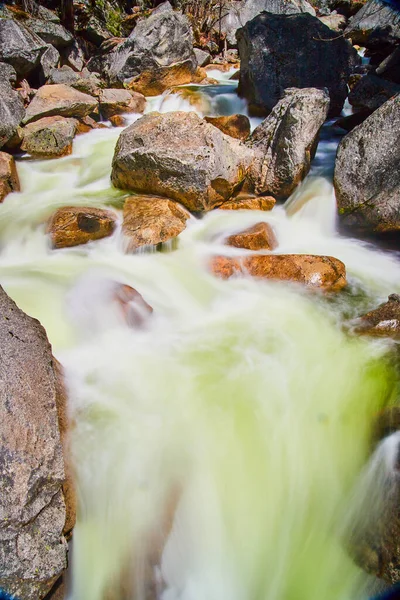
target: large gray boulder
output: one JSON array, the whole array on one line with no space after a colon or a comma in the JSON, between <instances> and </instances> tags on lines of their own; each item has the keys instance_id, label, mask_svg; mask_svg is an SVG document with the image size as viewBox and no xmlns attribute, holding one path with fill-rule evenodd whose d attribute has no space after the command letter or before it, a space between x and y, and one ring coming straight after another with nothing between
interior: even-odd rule
<instances>
[{"instance_id":1,"label":"large gray boulder","mask_svg":"<svg viewBox=\"0 0 400 600\"><path fill-rule=\"evenodd\" d=\"M400 39L400 11L395 2L391 3L380 0L369 0L356 14L351 20L348 26L345 30L345 36L351 38L353 43L373 49L388 45L394 45L399 43Z\"/></svg>"},{"instance_id":2,"label":"large gray boulder","mask_svg":"<svg viewBox=\"0 0 400 600\"><path fill-rule=\"evenodd\" d=\"M236 188L245 180L247 171L254 160L254 152L239 141L224 134L217 128L199 118L196 113L173 112L164 114L154 113L147 114L122 132L118 141L114 156L112 170L112 182L116 187L140 193L165 197L178 201L190 210L197 211L209 210L229 199L233 195Z\"/></svg>"},{"instance_id":3,"label":"large gray boulder","mask_svg":"<svg viewBox=\"0 0 400 600\"><path fill-rule=\"evenodd\" d=\"M136 77L146 71L156 71L176 65L187 63L193 74L197 67L197 61L193 49L193 36L189 21L182 13L173 10L169 2L165 2L155 9L149 17L138 22L135 28L125 42L119 45L112 55L111 64L109 70L109 77L112 82L119 82Z\"/></svg>"},{"instance_id":4,"label":"large gray boulder","mask_svg":"<svg viewBox=\"0 0 400 600\"><path fill-rule=\"evenodd\" d=\"M15 72L10 65L0 63L0 148L4 146L13 136L25 115L25 109L21 95L13 89L9 81L15 78Z\"/></svg>"},{"instance_id":5,"label":"large gray boulder","mask_svg":"<svg viewBox=\"0 0 400 600\"><path fill-rule=\"evenodd\" d=\"M347 81L355 66L360 63L360 58L355 50L347 40L333 34L331 30L318 19L307 13L292 15L276 15L269 13L263 13L250 21L237 33L239 53L241 58L239 93L249 101L250 109L253 113L266 115L283 96L285 89L290 87L303 88L328 88L330 97L330 116L340 115L347 92Z\"/></svg>"},{"instance_id":6,"label":"large gray boulder","mask_svg":"<svg viewBox=\"0 0 400 600\"><path fill-rule=\"evenodd\" d=\"M355 108L372 112L381 106L389 99L400 92L400 85L373 74L367 74L359 80L351 90L348 98L351 105Z\"/></svg>"},{"instance_id":7,"label":"large gray boulder","mask_svg":"<svg viewBox=\"0 0 400 600\"><path fill-rule=\"evenodd\" d=\"M400 228L400 95L396 95L379 108L361 124L344 137L339 146L335 166L334 183L341 221L346 228L362 234L397 232Z\"/></svg>"},{"instance_id":8,"label":"large gray boulder","mask_svg":"<svg viewBox=\"0 0 400 600\"><path fill-rule=\"evenodd\" d=\"M315 153L318 141L320 129L327 117L329 106L329 96L325 90L306 89L286 89L284 98L278 102L270 114L252 133L247 144L260 153L262 157L260 163L255 162L256 168L254 182L254 190L257 194L270 195L280 200L288 198L309 171L312 159Z\"/></svg>"},{"instance_id":9,"label":"large gray boulder","mask_svg":"<svg viewBox=\"0 0 400 600\"><path fill-rule=\"evenodd\" d=\"M9 19L0 19L0 61L10 64L14 67L19 78L26 77L30 73L39 65L41 56L49 46L41 38L19 22Z\"/></svg>"},{"instance_id":10,"label":"large gray boulder","mask_svg":"<svg viewBox=\"0 0 400 600\"><path fill-rule=\"evenodd\" d=\"M275 14L293 14L306 12L312 15L316 15L315 9L305 0L235 0L227 5L227 9L223 8L223 16L221 20L221 32L226 35L226 38L230 47L237 47L236 31L247 24L246 23L265 11ZM219 30L219 20L214 28Z\"/></svg>"},{"instance_id":11,"label":"large gray boulder","mask_svg":"<svg viewBox=\"0 0 400 600\"><path fill-rule=\"evenodd\" d=\"M0 342L1 346L0 363L0 407L1 425L0 448L0 484L2 492L0 496L0 588L22 600L36 600L44 598L67 566L67 544L63 536L67 513L63 492L65 476L60 424L65 415L64 399L55 361L45 331L38 321L24 314L0 287Z\"/></svg>"},{"instance_id":12,"label":"large gray boulder","mask_svg":"<svg viewBox=\"0 0 400 600\"><path fill-rule=\"evenodd\" d=\"M28 27L30 31L36 34L47 43L50 44L58 49L71 45L74 39L72 35L64 26L59 23L35 18L27 19L24 24Z\"/></svg>"}]
</instances>

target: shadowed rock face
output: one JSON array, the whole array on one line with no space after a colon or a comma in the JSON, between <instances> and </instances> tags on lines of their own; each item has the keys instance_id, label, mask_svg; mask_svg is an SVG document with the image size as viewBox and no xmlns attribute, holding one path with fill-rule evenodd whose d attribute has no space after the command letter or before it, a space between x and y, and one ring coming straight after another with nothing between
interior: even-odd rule
<instances>
[{"instance_id":1,"label":"shadowed rock face","mask_svg":"<svg viewBox=\"0 0 400 600\"><path fill-rule=\"evenodd\" d=\"M47 45L42 39L19 22L9 19L0 19L0 60L13 66L20 78L24 77L33 71L39 64L41 56L45 52Z\"/></svg>"},{"instance_id":2,"label":"shadowed rock face","mask_svg":"<svg viewBox=\"0 0 400 600\"><path fill-rule=\"evenodd\" d=\"M359 234L396 232L400 230L400 171L399 167L400 157L400 94L385 103L361 124L344 137L338 148L334 177L334 184L338 203L339 213L343 226Z\"/></svg>"},{"instance_id":3,"label":"shadowed rock face","mask_svg":"<svg viewBox=\"0 0 400 600\"><path fill-rule=\"evenodd\" d=\"M336 34L318 19L309 14L281 15L262 13L237 31L238 45L241 62L239 88L239 93L248 100L253 113L267 115L283 96L285 88L328 88L330 97L330 116L340 115L347 93L347 81L354 67L360 63L360 58L349 42Z\"/></svg>"},{"instance_id":4,"label":"shadowed rock face","mask_svg":"<svg viewBox=\"0 0 400 600\"><path fill-rule=\"evenodd\" d=\"M351 321L347 324L348 328L354 333L361 335L367 335L375 337L389 337L397 340L400 339L400 296L396 294L389 295L388 302L382 304L377 308Z\"/></svg>"},{"instance_id":5,"label":"shadowed rock face","mask_svg":"<svg viewBox=\"0 0 400 600\"><path fill-rule=\"evenodd\" d=\"M393 45L399 42L400 38L400 28L399 7L394 4L380 0L369 0L356 14L351 20L344 33L347 37L351 38L353 43L373 49L388 45Z\"/></svg>"},{"instance_id":6,"label":"shadowed rock face","mask_svg":"<svg viewBox=\"0 0 400 600\"><path fill-rule=\"evenodd\" d=\"M40 323L24 314L0 287L0 341L2 350L0 357L0 411L1 423L0 450L0 483L2 491L0 498L0 587L19 598L26 600L37 600L44 598L67 565L67 546L62 533L67 519L62 487L65 481L65 475L60 432L59 417L65 410L62 404L66 397L60 397L60 384L46 333Z\"/></svg>"},{"instance_id":7,"label":"shadowed rock face","mask_svg":"<svg viewBox=\"0 0 400 600\"><path fill-rule=\"evenodd\" d=\"M47 224L47 228L53 247L58 248L70 247L83 244L109 236L113 233L116 225L116 217L114 213L107 210L89 207L63 207L56 211Z\"/></svg>"}]
</instances>

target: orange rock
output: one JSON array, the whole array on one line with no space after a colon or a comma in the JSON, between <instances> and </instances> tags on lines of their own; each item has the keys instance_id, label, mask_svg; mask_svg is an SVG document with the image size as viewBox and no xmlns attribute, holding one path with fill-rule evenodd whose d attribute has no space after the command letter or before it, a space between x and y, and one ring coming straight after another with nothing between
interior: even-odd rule
<instances>
[{"instance_id":1,"label":"orange rock","mask_svg":"<svg viewBox=\"0 0 400 600\"><path fill-rule=\"evenodd\" d=\"M347 284L344 264L336 258L325 256L287 254L289 255L254 255L238 257L214 256L210 263L210 269L215 275L224 279L228 279L233 276L248 275L258 278L298 282L313 288L318 288L328 291L339 291Z\"/></svg>"},{"instance_id":2,"label":"orange rock","mask_svg":"<svg viewBox=\"0 0 400 600\"><path fill-rule=\"evenodd\" d=\"M114 115L110 117L109 118L110 123L111 122L114 127L124 127L126 124L126 119L121 115Z\"/></svg>"},{"instance_id":3,"label":"orange rock","mask_svg":"<svg viewBox=\"0 0 400 600\"><path fill-rule=\"evenodd\" d=\"M54 248L61 248L74 246L87 243L90 241L100 239L111 235L115 229L116 219L115 214L110 211L102 209L89 207L64 207L57 210L50 219L47 225L47 229Z\"/></svg>"},{"instance_id":4,"label":"orange rock","mask_svg":"<svg viewBox=\"0 0 400 600\"><path fill-rule=\"evenodd\" d=\"M255 210L270 211L276 205L276 200L271 196L238 196L237 198L228 201L219 206L218 209L223 210Z\"/></svg>"},{"instance_id":5,"label":"orange rock","mask_svg":"<svg viewBox=\"0 0 400 600\"><path fill-rule=\"evenodd\" d=\"M225 134L237 139L244 140L250 135L250 122L247 116L239 114L229 116L211 117L206 116L205 120L219 129Z\"/></svg>"},{"instance_id":6,"label":"orange rock","mask_svg":"<svg viewBox=\"0 0 400 600\"><path fill-rule=\"evenodd\" d=\"M229 236L226 241L227 245L250 250L262 250L260 249L272 250L277 247L278 243L274 232L272 228L268 223L260 222L239 233Z\"/></svg>"},{"instance_id":7,"label":"orange rock","mask_svg":"<svg viewBox=\"0 0 400 600\"><path fill-rule=\"evenodd\" d=\"M79 135L80 134L86 133L94 129L107 128L107 127L104 123L98 122L93 119L89 116L85 116L78 120L76 133Z\"/></svg>"},{"instance_id":8,"label":"orange rock","mask_svg":"<svg viewBox=\"0 0 400 600\"><path fill-rule=\"evenodd\" d=\"M167 67L162 67L149 71L144 71L130 81L127 87L146 96L156 96L161 94L165 91L175 86L187 84L193 82L192 62L188 60L182 63L178 63Z\"/></svg>"},{"instance_id":9,"label":"orange rock","mask_svg":"<svg viewBox=\"0 0 400 600\"><path fill-rule=\"evenodd\" d=\"M115 115L118 115L122 113L143 113L146 105L146 98L141 94L136 92L123 89L115 89L111 88L101 90L99 95L100 109L101 114L107 119Z\"/></svg>"},{"instance_id":10,"label":"orange rock","mask_svg":"<svg viewBox=\"0 0 400 600\"><path fill-rule=\"evenodd\" d=\"M2 202L7 195L11 192L20 190L20 184L14 158L10 155L4 152L0 152L0 202Z\"/></svg>"}]
</instances>

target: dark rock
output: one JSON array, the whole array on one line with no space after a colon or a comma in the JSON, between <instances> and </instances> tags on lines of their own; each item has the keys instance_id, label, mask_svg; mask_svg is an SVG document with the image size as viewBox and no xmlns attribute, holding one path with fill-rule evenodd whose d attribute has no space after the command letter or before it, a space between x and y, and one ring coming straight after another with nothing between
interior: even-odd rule
<instances>
[{"instance_id":1,"label":"dark rock","mask_svg":"<svg viewBox=\"0 0 400 600\"><path fill-rule=\"evenodd\" d=\"M83 29L78 29L77 32L81 34L85 39L92 43L96 46L100 46L103 42L111 38L112 34L96 15L91 14Z\"/></svg>"},{"instance_id":2,"label":"dark rock","mask_svg":"<svg viewBox=\"0 0 400 600\"><path fill-rule=\"evenodd\" d=\"M350 92L348 99L351 105L358 109L367 110L372 112L384 104L389 99L400 92L400 84L397 84L372 74L367 74L359 80Z\"/></svg>"},{"instance_id":3,"label":"dark rock","mask_svg":"<svg viewBox=\"0 0 400 600\"><path fill-rule=\"evenodd\" d=\"M64 64L72 68L76 71L82 71L85 65L85 59L84 54L82 49L78 43L77 40L73 40L73 43L67 47L62 49L62 59Z\"/></svg>"},{"instance_id":4,"label":"dark rock","mask_svg":"<svg viewBox=\"0 0 400 600\"><path fill-rule=\"evenodd\" d=\"M49 159L63 156L71 154L73 140L77 130L77 123L76 119L57 116L50 116L38 120L25 126L22 131L23 138L22 140L21 149L36 158Z\"/></svg>"},{"instance_id":5,"label":"dark rock","mask_svg":"<svg viewBox=\"0 0 400 600\"><path fill-rule=\"evenodd\" d=\"M13 89L5 77L4 79L0 79L0 148L2 147L12 138L25 115L25 110L22 98L18 92Z\"/></svg>"},{"instance_id":6,"label":"dark rock","mask_svg":"<svg viewBox=\"0 0 400 600\"><path fill-rule=\"evenodd\" d=\"M335 166L334 183L341 221L345 227L359 233L384 233L400 231L400 171L399 167L400 155L400 96L396 95L379 108L360 125L343 138L339 146Z\"/></svg>"},{"instance_id":7,"label":"dark rock","mask_svg":"<svg viewBox=\"0 0 400 600\"><path fill-rule=\"evenodd\" d=\"M58 210L50 219L47 225L47 230L54 248L58 248L70 247L83 244L112 235L116 225L116 217L114 213L110 211L102 209L89 207L63 207Z\"/></svg>"},{"instance_id":8,"label":"dark rock","mask_svg":"<svg viewBox=\"0 0 400 600\"><path fill-rule=\"evenodd\" d=\"M384 78L394 82L400 84L400 46L398 46L390 55L383 60L376 70L376 74Z\"/></svg>"},{"instance_id":9,"label":"dark rock","mask_svg":"<svg viewBox=\"0 0 400 600\"><path fill-rule=\"evenodd\" d=\"M0 82L7 81L11 84L15 85L17 81L17 77L15 69L9 64L0 62Z\"/></svg>"},{"instance_id":10,"label":"dark rock","mask_svg":"<svg viewBox=\"0 0 400 600\"><path fill-rule=\"evenodd\" d=\"M2 382L0 393L1 431L0 455L2 467L0 471L1 494L0 561L1 566L0 588L12 595L25 600L39 600L45 597L67 566L67 545L62 533L66 520L66 509L62 487L65 481L65 476L59 415L66 409L62 404L65 400L60 394L60 386L51 349L44 330L38 321L25 315L0 287L0 336L2 352L0 358L0 378Z\"/></svg>"},{"instance_id":11,"label":"dark rock","mask_svg":"<svg viewBox=\"0 0 400 600\"><path fill-rule=\"evenodd\" d=\"M285 88L293 87L302 88L328 88L330 97L330 116L340 115L347 92L347 81L354 67L359 64L361 59L348 41L336 35L318 19L308 14L286 15L276 15L264 13L247 23L237 34L241 63L240 72L239 93L248 99L252 113L268 114L283 95Z\"/></svg>"},{"instance_id":12,"label":"dark rock","mask_svg":"<svg viewBox=\"0 0 400 600\"><path fill-rule=\"evenodd\" d=\"M334 122L335 126L339 127L348 132L352 130L359 125L364 122L367 117L371 115L371 111L367 109L363 109L365 110L360 110L356 112L346 116L341 117Z\"/></svg>"},{"instance_id":13,"label":"dark rock","mask_svg":"<svg viewBox=\"0 0 400 600\"><path fill-rule=\"evenodd\" d=\"M400 23L399 8L395 2L392 3L381 0L369 0L354 17L353 17L345 31L345 36L351 38L353 43L373 49L385 46L397 44L400 40Z\"/></svg>"},{"instance_id":14,"label":"dark rock","mask_svg":"<svg viewBox=\"0 0 400 600\"><path fill-rule=\"evenodd\" d=\"M0 59L1 61L12 65L15 69L19 78L24 77L30 73L39 65L41 56L45 52L47 45L42 39L19 22L8 19L0 19Z\"/></svg>"},{"instance_id":15,"label":"dark rock","mask_svg":"<svg viewBox=\"0 0 400 600\"><path fill-rule=\"evenodd\" d=\"M32 32L39 36L42 40L58 49L68 46L73 43L73 37L69 31L64 26L59 23L40 19L27 19L24 23L29 29Z\"/></svg>"},{"instance_id":16,"label":"dark rock","mask_svg":"<svg viewBox=\"0 0 400 600\"><path fill-rule=\"evenodd\" d=\"M238 233L231 235L227 238L225 243L231 246L255 251L258 250L272 250L276 248L278 244L275 234L272 228L268 223L261 222Z\"/></svg>"}]
</instances>

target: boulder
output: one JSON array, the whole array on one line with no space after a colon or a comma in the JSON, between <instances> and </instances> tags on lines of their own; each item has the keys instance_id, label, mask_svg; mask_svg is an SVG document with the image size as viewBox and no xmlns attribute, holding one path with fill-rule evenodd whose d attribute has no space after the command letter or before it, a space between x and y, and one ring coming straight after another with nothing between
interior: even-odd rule
<instances>
[{"instance_id":1,"label":"boulder","mask_svg":"<svg viewBox=\"0 0 400 600\"><path fill-rule=\"evenodd\" d=\"M255 251L258 250L272 250L276 248L278 244L275 234L272 228L268 223L260 222L238 233L231 235L226 239L225 243L231 246Z\"/></svg>"},{"instance_id":2,"label":"boulder","mask_svg":"<svg viewBox=\"0 0 400 600\"><path fill-rule=\"evenodd\" d=\"M241 58L239 88L239 93L249 101L249 108L252 113L266 115L284 95L284 90L289 87L304 88L328 88L330 97L330 116L340 115L347 94L347 81L354 68L362 61L347 39L333 34L331 30L318 19L307 13L292 15L278 15L263 13L248 23L237 32L239 52Z\"/></svg>"},{"instance_id":3,"label":"boulder","mask_svg":"<svg viewBox=\"0 0 400 600\"><path fill-rule=\"evenodd\" d=\"M124 43L119 45L113 54L109 70L109 77L111 82L122 82L137 77L142 73L155 71L162 73L164 69L173 66L185 65L185 70L195 73L197 66L196 57L193 50L193 36L189 21L182 13L173 10L169 2L164 2L152 12L150 16L138 22L135 28Z\"/></svg>"},{"instance_id":4,"label":"boulder","mask_svg":"<svg viewBox=\"0 0 400 600\"><path fill-rule=\"evenodd\" d=\"M19 22L9 19L0 19L0 61L10 64L15 68L19 78L25 77L35 69L39 65L41 56L45 51L48 45L42 39Z\"/></svg>"},{"instance_id":5,"label":"boulder","mask_svg":"<svg viewBox=\"0 0 400 600\"><path fill-rule=\"evenodd\" d=\"M336 258L325 256L303 255L262 255L258 254L239 257L216 256L211 260L210 267L212 273L223 279L228 279L233 276L244 276L249 275L257 278L297 282L312 288L319 288L326 291L339 291L346 286L346 273L344 264Z\"/></svg>"},{"instance_id":6,"label":"boulder","mask_svg":"<svg viewBox=\"0 0 400 600\"><path fill-rule=\"evenodd\" d=\"M114 127L125 127L127 124L126 118L125 118L121 115L115 115L110 117L109 116L109 120Z\"/></svg>"},{"instance_id":7,"label":"boulder","mask_svg":"<svg viewBox=\"0 0 400 600\"><path fill-rule=\"evenodd\" d=\"M59 248L70 247L83 244L109 236L113 233L116 225L116 215L111 211L97 208L87 207L64 207L57 210L47 223L47 230L53 247L59 249Z\"/></svg>"},{"instance_id":8,"label":"boulder","mask_svg":"<svg viewBox=\"0 0 400 600\"><path fill-rule=\"evenodd\" d=\"M251 147L258 150L262 156L261 161L254 170L254 187L257 194L266 194L282 200L288 198L298 185L308 173L317 146L320 129L327 117L329 106L329 97L325 90L307 89L287 89L283 99L279 101L270 114L253 132L247 143Z\"/></svg>"},{"instance_id":9,"label":"boulder","mask_svg":"<svg viewBox=\"0 0 400 600\"><path fill-rule=\"evenodd\" d=\"M67 545L63 533L67 515L63 492L65 477L60 421L65 412L65 397L60 396L60 384L51 349L45 331L38 321L24 314L0 287L0 336L2 352L0 358L0 377L2 384L0 390L1 434L0 449L2 464L0 475L1 494L0 560L0 588L13 596L26 600L39 600L45 597L67 566Z\"/></svg>"},{"instance_id":10,"label":"boulder","mask_svg":"<svg viewBox=\"0 0 400 600\"><path fill-rule=\"evenodd\" d=\"M60 59L60 55L58 51L54 46L48 45L46 49L40 58L40 62L42 74L42 81L45 82L47 81L53 69L54 69L58 66Z\"/></svg>"},{"instance_id":11,"label":"boulder","mask_svg":"<svg viewBox=\"0 0 400 600\"><path fill-rule=\"evenodd\" d=\"M62 84L66 85L71 86L80 79L80 74L66 64L61 67L52 69L49 75L48 84Z\"/></svg>"},{"instance_id":12,"label":"boulder","mask_svg":"<svg viewBox=\"0 0 400 600\"><path fill-rule=\"evenodd\" d=\"M193 112L174 112L165 114L149 113L138 120L122 132L116 146L112 168L112 182L116 187L150 195L164 196L178 201L190 210L197 211L209 210L229 199L234 193L237 187L245 180L247 171L254 159L253 151L240 142L225 135L215 127L204 121Z\"/></svg>"},{"instance_id":13,"label":"boulder","mask_svg":"<svg viewBox=\"0 0 400 600\"><path fill-rule=\"evenodd\" d=\"M250 134L250 122L247 116L240 114L235 114L230 116L210 117L206 116L205 120L221 130L225 134L237 139L243 140L247 139Z\"/></svg>"},{"instance_id":14,"label":"boulder","mask_svg":"<svg viewBox=\"0 0 400 600\"><path fill-rule=\"evenodd\" d=\"M340 14L336 13L331 13L331 14L324 16L319 17L319 20L328 27L334 31L342 31L346 28L347 21L346 17Z\"/></svg>"},{"instance_id":15,"label":"boulder","mask_svg":"<svg viewBox=\"0 0 400 600\"><path fill-rule=\"evenodd\" d=\"M382 0L369 0L356 14L350 21L349 25L345 30L345 36L351 38L353 44L357 44L374 50L397 44L400 40L400 27L399 8L396 2L389 2Z\"/></svg>"},{"instance_id":16,"label":"boulder","mask_svg":"<svg viewBox=\"0 0 400 600\"><path fill-rule=\"evenodd\" d=\"M397 46L395 50L388 56L383 60L376 70L376 74L390 81L400 84L400 46Z\"/></svg>"},{"instance_id":17,"label":"boulder","mask_svg":"<svg viewBox=\"0 0 400 600\"><path fill-rule=\"evenodd\" d=\"M360 125L347 134L339 144L335 166L334 182L340 218L344 227L361 234L396 232L400 230L400 171L398 167L400 159L400 95L396 95L379 108Z\"/></svg>"},{"instance_id":18,"label":"boulder","mask_svg":"<svg viewBox=\"0 0 400 600\"><path fill-rule=\"evenodd\" d=\"M75 71L70 67L65 65L59 69L53 69L50 74L48 84L62 84L70 86L84 93L97 97L100 91L102 84L99 74L91 72L87 69L83 69L80 73Z\"/></svg>"},{"instance_id":19,"label":"boulder","mask_svg":"<svg viewBox=\"0 0 400 600\"><path fill-rule=\"evenodd\" d=\"M382 304L377 308L347 323L347 327L352 332L359 335L364 335L376 337L389 337L399 341L400 337L400 296L397 294L393 294L388 297L388 301Z\"/></svg>"},{"instance_id":20,"label":"boulder","mask_svg":"<svg viewBox=\"0 0 400 600\"><path fill-rule=\"evenodd\" d=\"M361 77L351 90L348 98L351 105L360 110L372 112L381 106L389 99L400 92L400 85L387 80L373 74L368 74L363 77Z\"/></svg>"},{"instance_id":21,"label":"boulder","mask_svg":"<svg viewBox=\"0 0 400 600\"><path fill-rule=\"evenodd\" d=\"M72 44L67 47L62 49L62 56L64 64L72 68L77 71L81 71L85 65L85 58L82 50L77 41L78 40L74 40Z\"/></svg>"},{"instance_id":22,"label":"boulder","mask_svg":"<svg viewBox=\"0 0 400 600\"><path fill-rule=\"evenodd\" d=\"M125 201L123 213L123 225L122 229L126 242L126 251L131 252L143 246L160 244L176 237L186 228L186 222L190 215L184 208L174 201L166 198L161 198L145 196L132 196Z\"/></svg>"},{"instance_id":23,"label":"boulder","mask_svg":"<svg viewBox=\"0 0 400 600\"><path fill-rule=\"evenodd\" d=\"M98 102L94 97L90 96L63 84L58 84L54 85L47 85L40 87L27 109L23 122L27 123L49 116L57 115L67 117L83 117L88 115L98 107Z\"/></svg>"},{"instance_id":24,"label":"boulder","mask_svg":"<svg viewBox=\"0 0 400 600\"><path fill-rule=\"evenodd\" d=\"M10 155L4 152L0 152L0 202L2 202L7 195L11 192L18 191L20 190L20 184L15 162L14 158Z\"/></svg>"},{"instance_id":25,"label":"boulder","mask_svg":"<svg viewBox=\"0 0 400 600\"><path fill-rule=\"evenodd\" d=\"M204 50L202 50L198 48L194 48L194 51L198 66L200 67L204 67L211 63L212 58L210 53Z\"/></svg>"},{"instance_id":26,"label":"boulder","mask_svg":"<svg viewBox=\"0 0 400 600\"><path fill-rule=\"evenodd\" d=\"M276 202L275 198L268 196L257 196L239 195L239 196L231 200L225 202L216 208L223 210L251 210L270 211L275 206Z\"/></svg>"},{"instance_id":27,"label":"boulder","mask_svg":"<svg viewBox=\"0 0 400 600\"><path fill-rule=\"evenodd\" d=\"M29 30L37 35L48 44L50 44L58 49L68 46L73 43L73 36L64 26L57 22L34 18L29 18L24 23L29 29Z\"/></svg>"},{"instance_id":28,"label":"boulder","mask_svg":"<svg viewBox=\"0 0 400 600\"><path fill-rule=\"evenodd\" d=\"M9 64L2 62L0 62L0 82L8 82L12 85L15 85L17 82L17 77L16 72L13 66Z\"/></svg>"},{"instance_id":29,"label":"boulder","mask_svg":"<svg viewBox=\"0 0 400 600\"><path fill-rule=\"evenodd\" d=\"M9 82L6 78L0 80L0 148L4 146L13 136L24 117L25 113L24 103L20 94L12 88ZM5 72L6 68L1 70Z\"/></svg>"},{"instance_id":30,"label":"boulder","mask_svg":"<svg viewBox=\"0 0 400 600\"><path fill-rule=\"evenodd\" d=\"M112 116L127 113L143 113L146 105L146 98L141 94L122 89L104 89L100 91L99 100L100 111L104 118L108 119Z\"/></svg>"},{"instance_id":31,"label":"boulder","mask_svg":"<svg viewBox=\"0 0 400 600\"><path fill-rule=\"evenodd\" d=\"M145 70L138 75L131 78L125 82L126 87L136 92L146 96L155 96L160 95L167 90L177 86L189 84L196 79L191 59L168 66L156 67L150 70Z\"/></svg>"},{"instance_id":32,"label":"boulder","mask_svg":"<svg viewBox=\"0 0 400 600\"><path fill-rule=\"evenodd\" d=\"M47 159L60 157L71 154L73 141L77 128L78 123L76 119L56 116L45 117L29 124L24 127L22 133L23 137L21 147L22 150L28 153L35 158Z\"/></svg>"}]
</instances>

